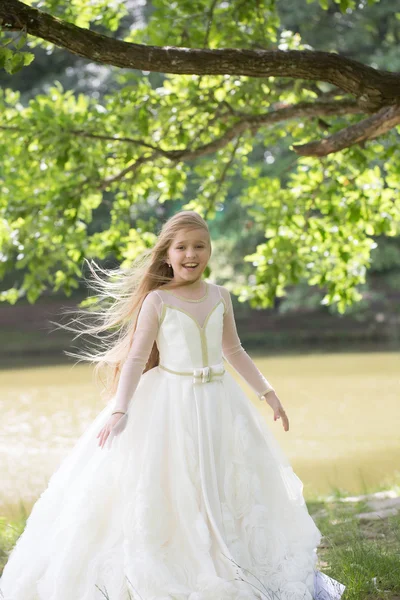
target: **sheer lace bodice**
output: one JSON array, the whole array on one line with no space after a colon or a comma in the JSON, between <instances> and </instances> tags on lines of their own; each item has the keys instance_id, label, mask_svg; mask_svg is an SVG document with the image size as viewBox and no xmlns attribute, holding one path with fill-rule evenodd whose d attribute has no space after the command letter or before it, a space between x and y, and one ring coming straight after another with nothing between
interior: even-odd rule
<instances>
[{"instance_id":1,"label":"sheer lace bodice","mask_svg":"<svg viewBox=\"0 0 400 600\"><path fill-rule=\"evenodd\" d=\"M160 289L151 291L144 300L139 312L137 325L130 350L122 369L115 399L115 410L127 412L133 395L149 357L154 342L156 341L160 356L160 364L168 369L180 371L219 364L224 357L245 380L259 396L274 389L259 370L242 346L237 331L230 292L222 286L205 282L207 287L204 295L198 299L189 299L183 298L173 291ZM124 423L118 423L120 430Z\"/></svg>"}]
</instances>

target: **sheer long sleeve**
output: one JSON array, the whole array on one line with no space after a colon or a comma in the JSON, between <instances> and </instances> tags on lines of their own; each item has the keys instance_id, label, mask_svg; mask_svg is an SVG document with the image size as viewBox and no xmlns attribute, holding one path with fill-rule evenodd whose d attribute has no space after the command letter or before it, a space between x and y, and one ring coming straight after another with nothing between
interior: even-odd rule
<instances>
[{"instance_id":1,"label":"sheer long sleeve","mask_svg":"<svg viewBox=\"0 0 400 600\"><path fill-rule=\"evenodd\" d=\"M156 293L150 292L145 298L139 311L137 325L133 336L133 340L126 359L122 367L115 397L115 401L113 411L121 411L125 413L112 429L112 433L115 435L121 432L125 427L128 419L129 407L133 395L147 362L159 329L159 313L161 300Z\"/></svg>"},{"instance_id":2,"label":"sheer long sleeve","mask_svg":"<svg viewBox=\"0 0 400 600\"><path fill-rule=\"evenodd\" d=\"M222 348L224 357L245 380L260 397L271 391L275 391L272 386L259 370L242 346L237 331L234 315L233 307L230 293L227 289L220 286L221 293L225 302L226 309L224 315Z\"/></svg>"}]
</instances>

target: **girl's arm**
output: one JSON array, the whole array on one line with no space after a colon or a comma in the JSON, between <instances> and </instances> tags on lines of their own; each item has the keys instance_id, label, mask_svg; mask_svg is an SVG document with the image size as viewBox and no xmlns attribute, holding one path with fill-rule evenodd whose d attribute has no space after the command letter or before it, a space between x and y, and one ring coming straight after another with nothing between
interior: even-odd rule
<instances>
[{"instance_id":1,"label":"girl's arm","mask_svg":"<svg viewBox=\"0 0 400 600\"><path fill-rule=\"evenodd\" d=\"M271 391L275 391L272 386L259 370L242 346L237 331L230 291L219 285L222 296L225 302L226 309L224 314L223 333L222 348L224 357L256 392L259 398Z\"/></svg>"},{"instance_id":2,"label":"girl's arm","mask_svg":"<svg viewBox=\"0 0 400 600\"><path fill-rule=\"evenodd\" d=\"M148 359L159 330L159 315L162 302L159 295L154 292L150 292L145 298L140 308L138 316L137 325L133 337L133 341L126 359L122 367L115 397L115 401L113 412L118 411L125 413L118 421L112 430L114 434L120 433L125 427L128 419L128 411L130 403Z\"/></svg>"}]
</instances>

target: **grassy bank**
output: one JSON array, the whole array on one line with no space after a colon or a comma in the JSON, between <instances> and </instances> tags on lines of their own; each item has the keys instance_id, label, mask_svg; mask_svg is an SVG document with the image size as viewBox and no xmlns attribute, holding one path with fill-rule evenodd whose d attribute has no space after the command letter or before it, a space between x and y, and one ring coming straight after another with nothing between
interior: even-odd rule
<instances>
[{"instance_id":1,"label":"grassy bank","mask_svg":"<svg viewBox=\"0 0 400 600\"><path fill-rule=\"evenodd\" d=\"M318 561L317 568L347 586L342 600L356 600L377 599L400 600L400 482L396 481L389 489L369 490L361 496L351 497L338 490L333 490L329 496L322 497L306 498L309 511L323 535L318 551ZM27 515L22 503L19 508L20 516L10 523L5 519L0 519L0 572L2 571L8 555L25 526Z\"/></svg>"},{"instance_id":2,"label":"grassy bank","mask_svg":"<svg viewBox=\"0 0 400 600\"><path fill-rule=\"evenodd\" d=\"M308 500L307 503L310 513L323 535L318 551L318 569L347 586L342 600L361 600L386 598L392 600L400 600L400 488L395 486L391 489L373 492L357 497L335 494L323 499Z\"/></svg>"}]
</instances>

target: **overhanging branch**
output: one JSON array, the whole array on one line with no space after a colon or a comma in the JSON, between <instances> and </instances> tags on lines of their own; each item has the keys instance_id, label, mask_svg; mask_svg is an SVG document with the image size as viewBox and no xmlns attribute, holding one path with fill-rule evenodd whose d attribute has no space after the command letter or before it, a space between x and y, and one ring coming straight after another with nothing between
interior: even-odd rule
<instances>
[{"instance_id":1,"label":"overhanging branch","mask_svg":"<svg viewBox=\"0 0 400 600\"><path fill-rule=\"evenodd\" d=\"M82 137L90 139L126 143L142 147L153 151L149 156L154 159L160 155L173 161L191 160L211 154L226 146L232 140L248 130L256 130L264 126L286 121L291 119L330 116L336 116L361 113L360 109L354 100L301 102L296 105L290 105L258 115L230 112L229 118L237 116L237 121L230 125L221 136L205 144L194 146L190 146L180 149L169 149L149 143L145 140L127 136L119 136L103 134L82 130L68 130L64 132L75 137ZM116 180L121 179L128 173L140 166L135 163L127 167L117 179L113 178L104 182L102 187L107 187ZM0 125L0 130L23 132L24 128L17 126ZM198 131L195 137L199 138Z\"/></svg>"},{"instance_id":2,"label":"overhanging branch","mask_svg":"<svg viewBox=\"0 0 400 600\"><path fill-rule=\"evenodd\" d=\"M18 0L2 0L0 4L0 21L5 30L15 31L25 28L28 34L50 42L73 53L93 61L118 67L175 74L186 74L209 75L223 74L242 75L253 77L284 77L328 82L357 98L359 106L365 111L373 112L384 106L400 104L400 74L376 69L336 53L313 51L250 50L229 48L212 50L191 48L146 46L116 40L89 30L83 29L23 3Z\"/></svg>"},{"instance_id":3,"label":"overhanging branch","mask_svg":"<svg viewBox=\"0 0 400 600\"><path fill-rule=\"evenodd\" d=\"M400 123L400 105L396 106L384 107L380 111L356 124L342 130L325 139L301 145L292 145L295 152L300 155L321 157L339 151L352 145L376 138L385 133Z\"/></svg>"}]
</instances>

